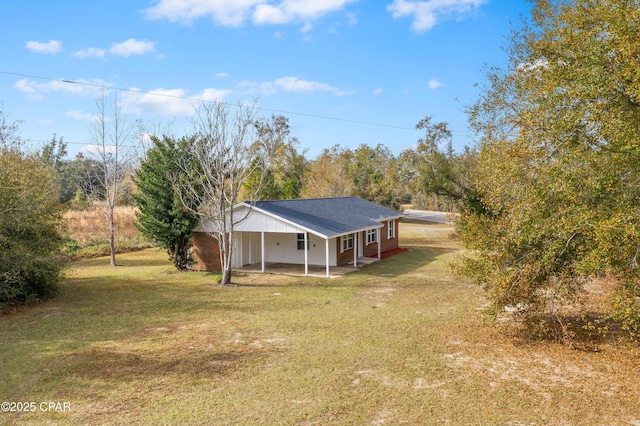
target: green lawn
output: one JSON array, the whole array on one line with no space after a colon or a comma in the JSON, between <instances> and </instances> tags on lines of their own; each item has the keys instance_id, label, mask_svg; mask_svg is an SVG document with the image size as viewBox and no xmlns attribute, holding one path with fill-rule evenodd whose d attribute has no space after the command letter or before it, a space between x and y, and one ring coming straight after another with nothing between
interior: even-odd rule
<instances>
[{"instance_id":1,"label":"green lawn","mask_svg":"<svg viewBox=\"0 0 640 426\"><path fill-rule=\"evenodd\" d=\"M399 230L406 252L337 279L247 275L235 276L236 287L220 288L213 274L175 272L162 251L150 250L118 255L119 267L110 268L105 257L75 263L56 299L0 318L0 401L36 402L35 412L0 412L0 424L164 424L299 425L500 424L640 424L640 361L636 352L604 345L599 352L576 351L555 343L526 343L483 321L481 292L476 287L451 279L448 264L459 249L446 228L404 223ZM41 411L40 402L70 402L70 412Z\"/></svg>"}]
</instances>

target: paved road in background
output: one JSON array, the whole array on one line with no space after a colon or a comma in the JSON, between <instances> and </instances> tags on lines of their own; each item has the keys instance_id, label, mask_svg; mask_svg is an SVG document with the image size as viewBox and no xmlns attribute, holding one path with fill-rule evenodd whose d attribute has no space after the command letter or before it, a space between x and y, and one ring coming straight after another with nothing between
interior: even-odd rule
<instances>
[{"instance_id":1,"label":"paved road in background","mask_svg":"<svg viewBox=\"0 0 640 426\"><path fill-rule=\"evenodd\" d=\"M452 213L434 211L416 210L412 210L408 209L404 211L406 218L410 219L428 221L442 223L452 223L451 218Z\"/></svg>"}]
</instances>

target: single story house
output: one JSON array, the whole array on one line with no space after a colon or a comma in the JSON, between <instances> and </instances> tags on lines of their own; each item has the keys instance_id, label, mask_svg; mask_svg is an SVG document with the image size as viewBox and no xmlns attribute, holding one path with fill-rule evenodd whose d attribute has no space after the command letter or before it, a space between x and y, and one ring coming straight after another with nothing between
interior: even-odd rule
<instances>
[{"instance_id":1,"label":"single story house","mask_svg":"<svg viewBox=\"0 0 640 426\"><path fill-rule=\"evenodd\" d=\"M326 265L326 275L329 276L329 267L350 264L357 266L359 257L380 257L382 252L399 248L398 221L404 214L357 197L338 197L308 199L259 201L252 204L240 203L234 206L234 218L247 217L234 226L232 268L238 268L246 265L261 264L261 271L265 272L265 263L283 263L304 265L304 274L308 274L308 265ZM195 229L191 257L196 262L192 269L217 272L221 270L217 240L206 232L212 230L211 225L204 222Z\"/></svg>"}]
</instances>

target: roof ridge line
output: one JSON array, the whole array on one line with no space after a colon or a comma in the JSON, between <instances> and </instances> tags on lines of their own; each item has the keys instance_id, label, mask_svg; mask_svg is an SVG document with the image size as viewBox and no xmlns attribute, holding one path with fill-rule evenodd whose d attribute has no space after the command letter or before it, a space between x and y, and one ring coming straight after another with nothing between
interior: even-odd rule
<instances>
[{"instance_id":1,"label":"roof ridge line","mask_svg":"<svg viewBox=\"0 0 640 426\"><path fill-rule=\"evenodd\" d=\"M362 199L362 198L355 196L337 196L333 197L324 197L302 198L290 199L268 200L257 200L254 202L285 202L300 201L323 200L338 199L353 198L357 198ZM369 200L364 200L367 201Z\"/></svg>"}]
</instances>

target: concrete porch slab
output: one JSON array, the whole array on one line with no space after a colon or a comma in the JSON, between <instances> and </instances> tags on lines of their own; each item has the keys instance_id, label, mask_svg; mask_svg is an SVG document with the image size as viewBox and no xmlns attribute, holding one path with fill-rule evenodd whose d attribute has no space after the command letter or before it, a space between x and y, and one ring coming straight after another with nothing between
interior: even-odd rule
<instances>
[{"instance_id":1,"label":"concrete porch slab","mask_svg":"<svg viewBox=\"0 0 640 426\"><path fill-rule=\"evenodd\" d=\"M276 274L294 276L304 276L304 264L279 263L265 262L265 274ZM335 278L340 277L357 270L362 267L378 261L377 258L365 257L358 259L357 266L354 269L353 262L349 264L340 266L330 266L329 278ZM308 265L308 276L319 277L326 277L326 265ZM240 268L234 268L235 271L250 273L256 273L261 274L262 263L255 263L250 265L246 265Z\"/></svg>"}]
</instances>

